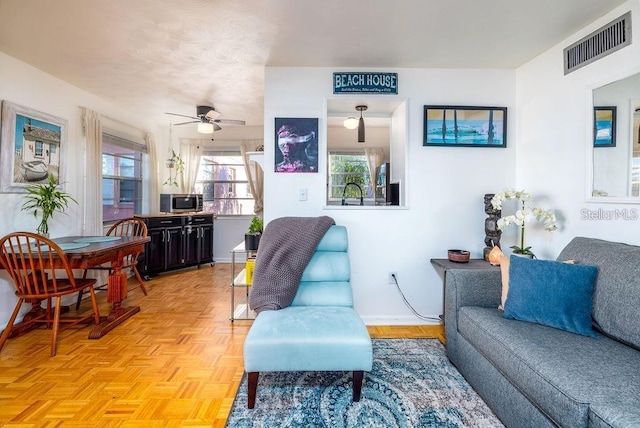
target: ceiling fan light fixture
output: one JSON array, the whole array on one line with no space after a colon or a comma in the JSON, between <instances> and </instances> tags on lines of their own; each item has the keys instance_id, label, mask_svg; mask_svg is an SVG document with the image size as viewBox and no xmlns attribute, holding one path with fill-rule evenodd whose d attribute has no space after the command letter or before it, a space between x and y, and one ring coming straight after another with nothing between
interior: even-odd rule
<instances>
[{"instance_id":1,"label":"ceiling fan light fixture","mask_svg":"<svg viewBox=\"0 0 640 428\"><path fill-rule=\"evenodd\" d=\"M200 133L208 134L212 134L214 131L214 127L212 123L204 122L199 122L197 126L197 131Z\"/></svg>"},{"instance_id":2,"label":"ceiling fan light fixture","mask_svg":"<svg viewBox=\"0 0 640 428\"><path fill-rule=\"evenodd\" d=\"M345 128L352 130L357 128L359 123L357 118L353 117L348 117L343 123Z\"/></svg>"}]
</instances>

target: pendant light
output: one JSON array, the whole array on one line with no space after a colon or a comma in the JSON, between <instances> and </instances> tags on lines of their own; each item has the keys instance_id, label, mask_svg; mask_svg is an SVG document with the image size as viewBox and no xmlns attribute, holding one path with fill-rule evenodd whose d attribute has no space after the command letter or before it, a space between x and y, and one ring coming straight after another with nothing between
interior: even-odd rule
<instances>
[{"instance_id":1,"label":"pendant light","mask_svg":"<svg viewBox=\"0 0 640 428\"><path fill-rule=\"evenodd\" d=\"M343 123L344 127L350 130L353 130L357 128L359 123L358 119L354 117L348 117Z\"/></svg>"},{"instance_id":2,"label":"pendant light","mask_svg":"<svg viewBox=\"0 0 640 428\"><path fill-rule=\"evenodd\" d=\"M360 112L360 116L358 126L358 143L364 143L365 141L365 127L364 120L362 114L362 112L367 110L368 106L364 105L358 105L357 107L356 105L356 110Z\"/></svg>"}]
</instances>

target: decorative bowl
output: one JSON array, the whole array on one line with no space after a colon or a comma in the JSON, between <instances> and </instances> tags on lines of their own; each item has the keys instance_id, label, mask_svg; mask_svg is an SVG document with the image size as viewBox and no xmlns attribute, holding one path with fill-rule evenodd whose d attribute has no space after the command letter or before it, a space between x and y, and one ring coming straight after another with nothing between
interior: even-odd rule
<instances>
[{"instance_id":1,"label":"decorative bowl","mask_svg":"<svg viewBox=\"0 0 640 428\"><path fill-rule=\"evenodd\" d=\"M468 263L470 258L470 252L466 250L455 249L451 249L449 250L448 251L448 260L459 263Z\"/></svg>"}]
</instances>

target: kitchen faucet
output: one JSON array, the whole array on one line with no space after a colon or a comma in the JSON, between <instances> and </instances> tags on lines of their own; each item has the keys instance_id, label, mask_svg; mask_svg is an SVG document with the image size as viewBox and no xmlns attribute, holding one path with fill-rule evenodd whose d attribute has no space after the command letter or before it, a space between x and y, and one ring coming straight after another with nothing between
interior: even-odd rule
<instances>
[{"instance_id":1,"label":"kitchen faucet","mask_svg":"<svg viewBox=\"0 0 640 428\"><path fill-rule=\"evenodd\" d=\"M346 191L348 187L348 186L352 185L357 187L360 193L360 206L364 205L363 197L363 193L362 189L357 183L353 182L347 182L343 190L343 194L341 204L342 206L348 205L346 202Z\"/></svg>"}]
</instances>

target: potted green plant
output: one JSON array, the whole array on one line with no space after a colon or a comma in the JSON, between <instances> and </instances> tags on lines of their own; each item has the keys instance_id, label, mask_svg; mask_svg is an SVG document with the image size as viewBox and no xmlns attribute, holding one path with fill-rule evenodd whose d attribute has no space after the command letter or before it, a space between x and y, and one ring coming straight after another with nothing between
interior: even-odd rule
<instances>
[{"instance_id":1,"label":"potted green plant","mask_svg":"<svg viewBox=\"0 0 640 428\"><path fill-rule=\"evenodd\" d=\"M165 161L166 166L170 171L169 178L162 184L167 185L172 185L178 187L178 183L177 180L179 175L184 171L184 167L185 163L181 156L172 149L172 156ZM176 169L175 176L172 176L172 169L174 168Z\"/></svg>"},{"instance_id":2,"label":"potted green plant","mask_svg":"<svg viewBox=\"0 0 640 428\"><path fill-rule=\"evenodd\" d=\"M50 173L48 183L44 184L40 183L31 185L26 188L27 194L21 209L23 211L32 211L35 217L41 216L41 222L37 228L37 232L43 235L48 236L49 231L48 222L55 212L59 212L63 213L68 206L70 201L78 203L76 199L70 194L58 190L56 180L53 174Z\"/></svg>"},{"instance_id":3,"label":"potted green plant","mask_svg":"<svg viewBox=\"0 0 640 428\"><path fill-rule=\"evenodd\" d=\"M248 231L245 235L245 249L248 251L257 251L263 229L264 224L262 219L254 215L249 226Z\"/></svg>"}]
</instances>

